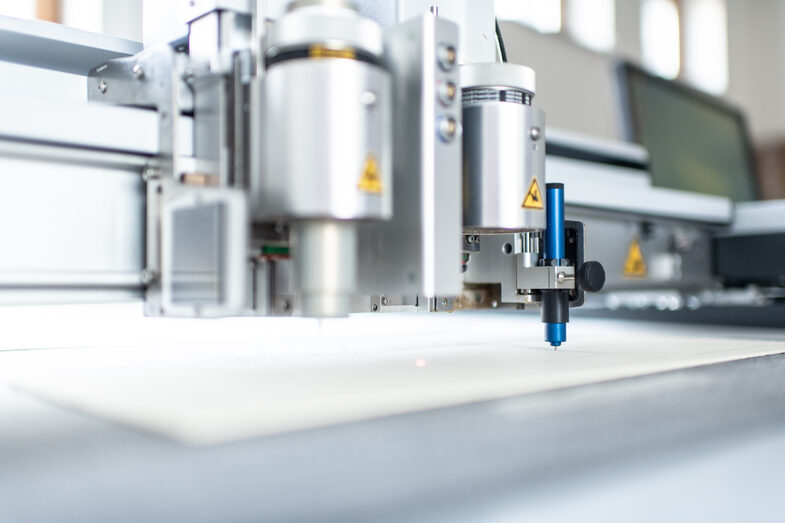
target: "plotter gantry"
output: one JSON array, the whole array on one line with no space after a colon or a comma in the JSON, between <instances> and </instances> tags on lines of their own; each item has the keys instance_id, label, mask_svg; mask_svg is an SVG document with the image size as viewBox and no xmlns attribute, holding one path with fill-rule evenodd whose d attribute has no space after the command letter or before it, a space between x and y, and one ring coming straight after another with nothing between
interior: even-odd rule
<instances>
[{"instance_id":1,"label":"plotter gantry","mask_svg":"<svg viewBox=\"0 0 785 523\"><path fill-rule=\"evenodd\" d=\"M214 316L246 314L339 317L355 312L541 307L547 341L556 347L565 341L569 307L582 305L585 291L599 291L605 279L600 263L583 261L583 224L564 220L564 185L547 183L545 168L545 125L543 113L531 105L535 94L533 70L507 63L461 63L459 25L429 9L405 21L381 25L342 0L300 0L290 3L284 14L268 24L260 8L239 0L191 1L187 4L189 38L103 64L91 70L88 87L90 101L145 107L158 111L160 155L144 170L147 190L146 261L146 310L149 315Z\"/></svg>"}]
</instances>

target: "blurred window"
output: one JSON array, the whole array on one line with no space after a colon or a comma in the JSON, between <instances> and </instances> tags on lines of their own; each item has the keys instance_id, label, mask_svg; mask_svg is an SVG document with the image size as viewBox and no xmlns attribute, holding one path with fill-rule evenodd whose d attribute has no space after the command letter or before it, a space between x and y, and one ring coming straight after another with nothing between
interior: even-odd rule
<instances>
[{"instance_id":1,"label":"blurred window","mask_svg":"<svg viewBox=\"0 0 785 523\"><path fill-rule=\"evenodd\" d=\"M49 22L60 23L77 29L140 41L142 37L142 0L0 0L0 16L7 16L24 19L37 19ZM163 2L173 2L176 0L159 0Z\"/></svg>"},{"instance_id":2,"label":"blurred window","mask_svg":"<svg viewBox=\"0 0 785 523\"><path fill-rule=\"evenodd\" d=\"M615 15L615 0L569 0L566 6L566 24L570 34L579 44L596 51L605 52L613 50L616 42Z\"/></svg>"},{"instance_id":3,"label":"blurred window","mask_svg":"<svg viewBox=\"0 0 785 523\"><path fill-rule=\"evenodd\" d=\"M684 76L692 84L701 89L713 94L723 94L727 89L729 80L727 18L725 0L683 0L684 26Z\"/></svg>"},{"instance_id":4,"label":"blurred window","mask_svg":"<svg viewBox=\"0 0 785 523\"><path fill-rule=\"evenodd\" d=\"M111 9L111 3L107 2L105 6L103 0L61 0L61 23L82 30L99 33L104 32L104 9Z\"/></svg>"},{"instance_id":5,"label":"blurred window","mask_svg":"<svg viewBox=\"0 0 785 523\"><path fill-rule=\"evenodd\" d=\"M557 33L561 31L562 23L561 0L495 0L495 11L498 19L517 22L532 28L542 33Z\"/></svg>"},{"instance_id":6,"label":"blurred window","mask_svg":"<svg viewBox=\"0 0 785 523\"><path fill-rule=\"evenodd\" d=\"M643 64L651 71L660 76L671 79L677 77L681 68L680 51L680 24L678 8L674 0L643 0L641 7L641 43Z\"/></svg>"},{"instance_id":7,"label":"blurred window","mask_svg":"<svg viewBox=\"0 0 785 523\"><path fill-rule=\"evenodd\" d=\"M0 0L0 15L26 19L32 19L36 18L36 0Z\"/></svg>"}]
</instances>

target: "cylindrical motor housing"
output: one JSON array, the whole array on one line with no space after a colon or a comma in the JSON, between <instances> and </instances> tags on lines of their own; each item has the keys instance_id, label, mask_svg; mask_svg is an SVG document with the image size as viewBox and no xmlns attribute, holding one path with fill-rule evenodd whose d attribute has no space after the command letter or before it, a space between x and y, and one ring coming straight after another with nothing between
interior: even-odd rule
<instances>
[{"instance_id":1,"label":"cylindrical motor housing","mask_svg":"<svg viewBox=\"0 0 785 523\"><path fill-rule=\"evenodd\" d=\"M391 76L383 65L383 41L381 28L373 21L363 17L344 0L297 0L291 4L287 13L268 30L265 57L266 72L261 88L262 172L257 174L259 183L253 184L254 217L263 221L284 220L290 224L290 239L294 270L295 312L303 316L336 317L348 314L357 279L357 221L390 219L392 215L392 117Z\"/></svg>"},{"instance_id":2,"label":"cylindrical motor housing","mask_svg":"<svg viewBox=\"0 0 785 523\"><path fill-rule=\"evenodd\" d=\"M290 237L297 293L296 313L307 316L324 317L337 317L344 316L349 312L352 296L356 290L357 238L356 226L349 221L329 220L315 220L313 221L296 221L291 224Z\"/></svg>"},{"instance_id":3,"label":"cylindrical motor housing","mask_svg":"<svg viewBox=\"0 0 785 523\"><path fill-rule=\"evenodd\" d=\"M382 31L376 23L335 1L329 2L295 2L290 11L268 32L266 58L267 70L263 87L264 165L259 202L255 217L263 219L306 219L329 218L344 220L389 219L392 213L391 88L390 74L382 65Z\"/></svg>"},{"instance_id":4,"label":"cylindrical motor housing","mask_svg":"<svg viewBox=\"0 0 785 523\"><path fill-rule=\"evenodd\" d=\"M461 67L461 82L463 97L463 220L465 232L484 233L543 230L546 225L545 202L545 164L544 113L530 105L534 94L534 72L529 68L519 65L504 63L489 64L468 64Z\"/></svg>"}]
</instances>

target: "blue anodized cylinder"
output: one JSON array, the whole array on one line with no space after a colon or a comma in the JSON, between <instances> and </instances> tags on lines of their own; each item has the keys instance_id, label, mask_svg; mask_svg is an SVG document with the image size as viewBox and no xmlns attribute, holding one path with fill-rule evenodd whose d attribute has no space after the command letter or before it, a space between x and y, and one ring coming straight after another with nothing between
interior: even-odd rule
<instances>
[{"instance_id":1,"label":"blue anodized cylinder","mask_svg":"<svg viewBox=\"0 0 785 523\"><path fill-rule=\"evenodd\" d=\"M544 257L547 263L560 264L560 260L565 259L564 192L563 184L549 183L546 187L546 228L544 242ZM566 341L566 323L546 323L545 340L556 348Z\"/></svg>"},{"instance_id":2,"label":"blue anodized cylinder","mask_svg":"<svg viewBox=\"0 0 785 523\"><path fill-rule=\"evenodd\" d=\"M564 189L563 184L548 183L546 187L546 228L544 250L544 258L547 260L562 260L565 256L564 219Z\"/></svg>"}]
</instances>

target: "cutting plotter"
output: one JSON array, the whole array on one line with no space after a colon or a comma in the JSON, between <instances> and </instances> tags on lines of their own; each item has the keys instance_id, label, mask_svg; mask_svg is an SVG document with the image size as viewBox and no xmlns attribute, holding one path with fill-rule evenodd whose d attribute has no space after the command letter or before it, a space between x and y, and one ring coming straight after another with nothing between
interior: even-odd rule
<instances>
[{"instance_id":1,"label":"cutting plotter","mask_svg":"<svg viewBox=\"0 0 785 523\"><path fill-rule=\"evenodd\" d=\"M401 1L394 18L377 12L381 4L334 1L298 1L262 12L248 1L183 2L182 16L187 25L186 37L92 64L87 72L88 106L52 105L47 121L30 121L24 101L5 101L16 118L6 119L5 143L25 141L11 152L35 163L79 165L75 200L52 207L75 206L84 214L67 214L60 239L68 268L53 267L57 277L47 271L12 275L16 288L143 289L146 314L158 316L213 317L238 315L340 317L350 313L402 310L445 311L472 308L542 308L548 342L557 347L565 340L570 307L582 305L585 292L601 290L605 278L601 264L584 259L584 225L564 218L564 199L570 185L549 183L545 160L547 130L543 113L535 107L535 72L526 67L497 61L495 46L469 44L477 31L494 35L493 5L456 4L441 11ZM98 201L77 187L98 171L113 174ZM476 284L503 286L498 297L478 291ZM472 268L488 262L498 267L477 278ZM56 184L44 183L44 189L56 200ZM471 31L455 22L472 17ZM78 53L63 43L61 53ZM278 8L274 21L264 22Z\"/></svg>"},{"instance_id":2,"label":"cutting plotter","mask_svg":"<svg viewBox=\"0 0 785 523\"><path fill-rule=\"evenodd\" d=\"M731 200L655 187L646 149L554 131L538 112L534 71L498 59L491 7L476 2L361 2L355 9L334 0L259 7L242 2L183 2L183 16L163 46L147 46L42 23L0 19L0 90L0 211L3 221L4 256L0 259L0 297L4 304L144 300L145 318L138 316L138 303L2 309L0 348L0 474L0 513L13 521L88 520L424 520L538 519L568 512L568 521L598 512L579 502L586 484L613 497L612 506L634 520L659 491L657 520L685 514L684 491L699 514L723 513L749 491L737 490L707 502L677 481L646 483L653 461L705 486L724 474L667 451L710 447L728 434L738 437L785 420L781 331L685 328L580 317L566 330L567 308L595 298L603 306L687 307L724 283L711 272L711 239L734 219ZM780 481L732 458L724 469L776 509ZM642 457L650 462L643 477L630 477L630 465ZM604 480L581 481L580 473L598 463ZM541 320L519 310L543 310L548 346L542 343ZM781 472L777 447L764 465ZM352 319L323 320L356 312Z\"/></svg>"}]
</instances>

